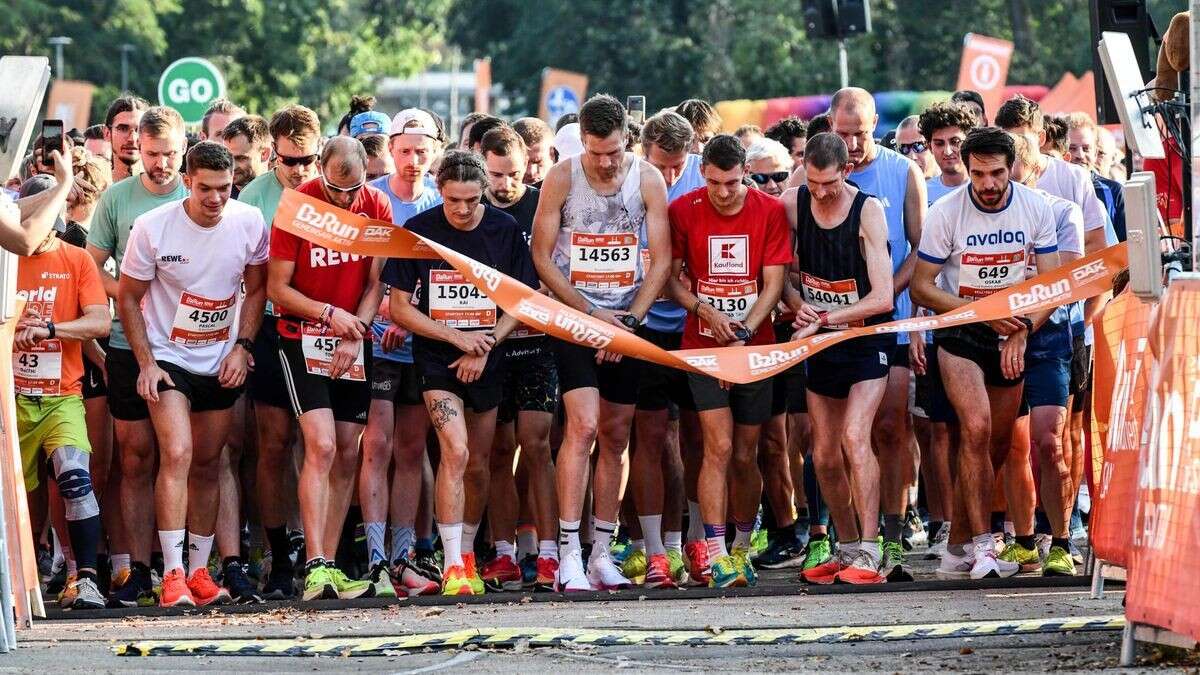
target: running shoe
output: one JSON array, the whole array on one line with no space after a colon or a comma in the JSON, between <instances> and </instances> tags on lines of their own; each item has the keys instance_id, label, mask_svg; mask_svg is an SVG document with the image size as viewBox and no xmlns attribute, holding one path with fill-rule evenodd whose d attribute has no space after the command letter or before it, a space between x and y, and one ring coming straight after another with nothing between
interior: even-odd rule
<instances>
[{"instance_id":1,"label":"running shoe","mask_svg":"<svg viewBox=\"0 0 1200 675\"><path fill-rule=\"evenodd\" d=\"M442 578L442 568L435 552L431 550L417 550L412 561L413 566L425 577L441 584Z\"/></svg>"},{"instance_id":2,"label":"running shoe","mask_svg":"<svg viewBox=\"0 0 1200 675\"><path fill-rule=\"evenodd\" d=\"M1002 553L1007 544L1005 533L1001 532L992 533L993 543L993 551L998 556Z\"/></svg>"},{"instance_id":3,"label":"running shoe","mask_svg":"<svg viewBox=\"0 0 1200 675\"><path fill-rule=\"evenodd\" d=\"M445 571L442 584L442 596L457 596L474 595L474 591L470 580L464 567L460 565L456 565L451 567Z\"/></svg>"},{"instance_id":4,"label":"running shoe","mask_svg":"<svg viewBox=\"0 0 1200 675\"><path fill-rule=\"evenodd\" d=\"M217 585L212 578L207 567L203 567L192 573L187 580L186 584L196 605L201 607L211 605L219 605L231 602L231 596L228 590Z\"/></svg>"},{"instance_id":5,"label":"running shoe","mask_svg":"<svg viewBox=\"0 0 1200 675\"><path fill-rule=\"evenodd\" d=\"M807 571L825 564L831 561L833 557L831 542L827 534L816 539L810 539L802 566L802 571Z\"/></svg>"},{"instance_id":6,"label":"running shoe","mask_svg":"<svg viewBox=\"0 0 1200 675\"><path fill-rule=\"evenodd\" d=\"M939 566L935 571L935 575L938 579L949 580L959 580L969 578L974 562L974 555L969 551L960 556L953 553L948 548L942 553Z\"/></svg>"},{"instance_id":7,"label":"running shoe","mask_svg":"<svg viewBox=\"0 0 1200 675\"><path fill-rule=\"evenodd\" d=\"M606 552L601 552L592 556L588 563L587 578L593 589L605 591L612 590L620 590L630 588L632 584L629 579L622 575L620 570Z\"/></svg>"},{"instance_id":8,"label":"running shoe","mask_svg":"<svg viewBox=\"0 0 1200 675\"><path fill-rule=\"evenodd\" d=\"M49 548L41 546L39 546L36 555L37 567L40 580L43 583L48 582L53 573L53 566L54 558Z\"/></svg>"},{"instance_id":9,"label":"running shoe","mask_svg":"<svg viewBox=\"0 0 1200 675\"><path fill-rule=\"evenodd\" d=\"M128 582L132 571L128 568L125 568L120 570L116 570L112 573L109 584L109 589L110 593L115 593Z\"/></svg>"},{"instance_id":10,"label":"running shoe","mask_svg":"<svg viewBox=\"0 0 1200 675\"><path fill-rule=\"evenodd\" d=\"M924 523L916 510L910 508L904 524L902 538L902 546L905 551L910 551L914 548L926 544L929 536Z\"/></svg>"},{"instance_id":11,"label":"running shoe","mask_svg":"<svg viewBox=\"0 0 1200 675\"><path fill-rule=\"evenodd\" d=\"M1041 567L1041 561L1036 548L1032 549L1027 549L1019 543L1015 542L1007 546L998 559L1019 565L1019 572L1025 573L1038 571Z\"/></svg>"},{"instance_id":12,"label":"running shoe","mask_svg":"<svg viewBox=\"0 0 1200 675\"><path fill-rule=\"evenodd\" d=\"M338 600L353 599L361 597L370 597L374 589L372 584L368 581L354 580L350 578L336 566L327 567L331 579L335 588Z\"/></svg>"},{"instance_id":13,"label":"running shoe","mask_svg":"<svg viewBox=\"0 0 1200 675\"><path fill-rule=\"evenodd\" d=\"M886 576L886 580L890 582L908 582L913 581L913 576L904 566L904 554L901 542L885 541L881 549L882 561L878 569Z\"/></svg>"},{"instance_id":14,"label":"running shoe","mask_svg":"<svg viewBox=\"0 0 1200 675\"><path fill-rule=\"evenodd\" d=\"M1076 543L1076 539L1070 539L1068 543L1068 551L1071 557L1076 564L1083 564L1084 560L1083 554Z\"/></svg>"},{"instance_id":15,"label":"running shoe","mask_svg":"<svg viewBox=\"0 0 1200 675\"><path fill-rule=\"evenodd\" d=\"M158 603L158 598L153 589L150 567L135 561L131 566L131 571L128 579L115 594L113 606L122 607L150 606Z\"/></svg>"},{"instance_id":16,"label":"running shoe","mask_svg":"<svg viewBox=\"0 0 1200 675\"><path fill-rule=\"evenodd\" d=\"M1044 560L1048 557L1052 542L1052 536L1049 534L1035 534L1035 547L1037 550L1041 559Z\"/></svg>"},{"instance_id":17,"label":"running shoe","mask_svg":"<svg viewBox=\"0 0 1200 675\"><path fill-rule=\"evenodd\" d=\"M368 597L379 597L394 598L398 595L391 576L390 570L385 562L381 561L374 565L368 575L367 581L371 587L371 591Z\"/></svg>"},{"instance_id":18,"label":"running shoe","mask_svg":"<svg viewBox=\"0 0 1200 675\"><path fill-rule=\"evenodd\" d=\"M836 573L834 583L859 585L884 583L888 580L880 574L879 564L872 555L861 549L855 552L849 563ZM888 542L892 547L901 548L900 544L895 542Z\"/></svg>"},{"instance_id":19,"label":"running shoe","mask_svg":"<svg viewBox=\"0 0 1200 675\"><path fill-rule=\"evenodd\" d=\"M237 604L258 604L264 602L263 598L252 581L251 581L242 565L236 562L231 562L224 567L222 578L222 584L232 599Z\"/></svg>"},{"instance_id":20,"label":"running shoe","mask_svg":"<svg viewBox=\"0 0 1200 675\"><path fill-rule=\"evenodd\" d=\"M308 601L323 599L338 599L338 592L330 568L325 565L317 564L307 571L304 585L303 600Z\"/></svg>"},{"instance_id":21,"label":"running shoe","mask_svg":"<svg viewBox=\"0 0 1200 675\"><path fill-rule=\"evenodd\" d=\"M673 589L678 587L671 573L669 560L665 554L653 554L649 559L646 572L644 576L644 586L647 588L662 588Z\"/></svg>"},{"instance_id":22,"label":"running shoe","mask_svg":"<svg viewBox=\"0 0 1200 675\"><path fill-rule=\"evenodd\" d=\"M61 594L68 584L68 576L65 561L62 565L53 571L46 585L46 595L56 597Z\"/></svg>"},{"instance_id":23,"label":"running shoe","mask_svg":"<svg viewBox=\"0 0 1200 675\"><path fill-rule=\"evenodd\" d=\"M106 603L104 595L100 591L95 581L90 578L83 578L75 582L76 597L72 603L63 609L100 609L104 608Z\"/></svg>"},{"instance_id":24,"label":"running shoe","mask_svg":"<svg viewBox=\"0 0 1200 675\"><path fill-rule=\"evenodd\" d=\"M536 557L536 574L533 589L536 591L553 591L558 576L559 566L559 562L557 558L543 557Z\"/></svg>"},{"instance_id":25,"label":"running shoe","mask_svg":"<svg viewBox=\"0 0 1200 675\"><path fill-rule=\"evenodd\" d=\"M391 572L393 579L399 582L398 585L404 588L408 597L434 594L440 590L440 583L429 578L407 558L400 558L393 565Z\"/></svg>"},{"instance_id":26,"label":"running shoe","mask_svg":"<svg viewBox=\"0 0 1200 675\"><path fill-rule=\"evenodd\" d=\"M485 565L480 573L480 575L487 590L492 592L509 591L520 591L523 585L523 573L521 569L512 558L506 555L501 555L494 558Z\"/></svg>"},{"instance_id":27,"label":"running shoe","mask_svg":"<svg viewBox=\"0 0 1200 675\"><path fill-rule=\"evenodd\" d=\"M689 583L694 586L709 586L711 579L709 567L707 544L704 540L688 541L683 548L687 562L687 572L690 579Z\"/></svg>"},{"instance_id":28,"label":"running shoe","mask_svg":"<svg viewBox=\"0 0 1200 675\"><path fill-rule=\"evenodd\" d=\"M757 567L763 569L782 569L800 566L804 563L804 556L796 541L794 536L781 536L773 538L767 549L760 554L754 562Z\"/></svg>"},{"instance_id":29,"label":"running shoe","mask_svg":"<svg viewBox=\"0 0 1200 675\"><path fill-rule=\"evenodd\" d=\"M197 603L192 596L192 592L185 578L183 570L177 568L167 572L163 581L159 604L163 607L195 607Z\"/></svg>"},{"instance_id":30,"label":"running shoe","mask_svg":"<svg viewBox=\"0 0 1200 675\"><path fill-rule=\"evenodd\" d=\"M535 586L537 579L537 564L538 556L535 554L527 554L521 560L519 564L522 574L522 588L527 589Z\"/></svg>"},{"instance_id":31,"label":"running shoe","mask_svg":"<svg viewBox=\"0 0 1200 675\"><path fill-rule=\"evenodd\" d=\"M290 530L289 535L290 550L289 557L293 568L296 568L298 562L302 562L301 557L305 548L305 536L303 531L299 530Z\"/></svg>"},{"instance_id":32,"label":"running shoe","mask_svg":"<svg viewBox=\"0 0 1200 675\"><path fill-rule=\"evenodd\" d=\"M751 562L751 551L752 549L740 546L735 546L730 554L741 563L743 575L747 586L755 586L757 582L757 575L755 571L754 566Z\"/></svg>"},{"instance_id":33,"label":"running shoe","mask_svg":"<svg viewBox=\"0 0 1200 675\"><path fill-rule=\"evenodd\" d=\"M717 588L744 587L747 583L742 562L732 555L722 555L712 562L710 571L711 575L708 587Z\"/></svg>"},{"instance_id":34,"label":"running shoe","mask_svg":"<svg viewBox=\"0 0 1200 675\"><path fill-rule=\"evenodd\" d=\"M463 567L471 584L474 595L483 595L485 591L484 583L480 576L477 568L475 554L472 552L461 554L462 562Z\"/></svg>"},{"instance_id":35,"label":"running shoe","mask_svg":"<svg viewBox=\"0 0 1200 675\"><path fill-rule=\"evenodd\" d=\"M1043 576L1075 576L1076 572L1075 563L1068 551L1059 546L1052 546L1046 559L1042 569Z\"/></svg>"},{"instance_id":36,"label":"running shoe","mask_svg":"<svg viewBox=\"0 0 1200 675\"><path fill-rule=\"evenodd\" d=\"M747 559L758 556L769 547L769 537L766 529L762 528L758 528L752 533L749 550L750 554Z\"/></svg>"},{"instance_id":37,"label":"running shoe","mask_svg":"<svg viewBox=\"0 0 1200 675\"><path fill-rule=\"evenodd\" d=\"M809 583L824 585L831 584L835 581L837 574L850 565L853 561L853 555L844 548L839 548L837 553L824 562L813 567L803 569L801 573L803 580Z\"/></svg>"},{"instance_id":38,"label":"running shoe","mask_svg":"<svg viewBox=\"0 0 1200 675\"><path fill-rule=\"evenodd\" d=\"M647 555L644 550L636 549L627 555L622 564L620 562L622 575L634 583L639 584L643 583L648 571ZM614 557L613 561L618 562Z\"/></svg>"},{"instance_id":39,"label":"running shoe","mask_svg":"<svg viewBox=\"0 0 1200 675\"><path fill-rule=\"evenodd\" d=\"M296 594L296 587L293 570L290 566L286 567L273 566L270 570L262 589L262 598L269 600L292 600Z\"/></svg>"},{"instance_id":40,"label":"running shoe","mask_svg":"<svg viewBox=\"0 0 1200 675\"><path fill-rule=\"evenodd\" d=\"M926 560L930 560L939 559L944 552L947 544L950 530L950 522L943 522L939 527L938 531L934 534L925 557Z\"/></svg>"},{"instance_id":41,"label":"running shoe","mask_svg":"<svg viewBox=\"0 0 1200 675\"><path fill-rule=\"evenodd\" d=\"M56 600L61 608L69 608L74 602L78 596L78 590L77 585L78 577L74 573L67 576L65 584L56 595Z\"/></svg>"},{"instance_id":42,"label":"running shoe","mask_svg":"<svg viewBox=\"0 0 1200 675\"><path fill-rule=\"evenodd\" d=\"M559 561L559 567L557 571L556 592L578 592L595 590L590 583L589 578L585 572L580 551L571 551Z\"/></svg>"},{"instance_id":43,"label":"running shoe","mask_svg":"<svg viewBox=\"0 0 1200 675\"><path fill-rule=\"evenodd\" d=\"M618 536L613 539L609 549L609 554L613 561L619 565L623 565L624 563L636 550L629 539L623 536Z\"/></svg>"},{"instance_id":44,"label":"running shoe","mask_svg":"<svg viewBox=\"0 0 1200 675\"><path fill-rule=\"evenodd\" d=\"M688 581L688 573L682 552L677 549L672 549L668 548L666 554L671 576L677 586L682 586Z\"/></svg>"},{"instance_id":45,"label":"running shoe","mask_svg":"<svg viewBox=\"0 0 1200 675\"><path fill-rule=\"evenodd\" d=\"M1006 578L1015 575L1020 569L1018 564L1004 560L998 558L993 546L988 544L974 546L974 563L970 571L970 577L975 580L986 578Z\"/></svg>"}]
</instances>

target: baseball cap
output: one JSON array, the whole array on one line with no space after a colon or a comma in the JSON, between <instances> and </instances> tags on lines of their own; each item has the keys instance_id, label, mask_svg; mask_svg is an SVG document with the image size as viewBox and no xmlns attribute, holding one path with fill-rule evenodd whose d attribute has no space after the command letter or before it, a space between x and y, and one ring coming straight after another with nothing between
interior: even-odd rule
<instances>
[{"instance_id":1,"label":"baseball cap","mask_svg":"<svg viewBox=\"0 0 1200 675\"><path fill-rule=\"evenodd\" d=\"M391 122L389 136L408 134L425 135L436 140L438 136L438 127L432 117L425 111L415 108L408 108L397 113Z\"/></svg>"},{"instance_id":2,"label":"baseball cap","mask_svg":"<svg viewBox=\"0 0 1200 675\"><path fill-rule=\"evenodd\" d=\"M384 113L372 110L360 113L354 116L351 120L349 127L350 135L356 138L363 134L370 133L385 133L389 126L389 119Z\"/></svg>"},{"instance_id":3,"label":"baseball cap","mask_svg":"<svg viewBox=\"0 0 1200 675\"><path fill-rule=\"evenodd\" d=\"M36 174L23 182L18 193L18 197L21 198L32 196L53 188L58 184L56 179L52 176L47 174ZM60 214L56 219L54 226L54 231L61 232L65 232L66 228L66 224Z\"/></svg>"},{"instance_id":4,"label":"baseball cap","mask_svg":"<svg viewBox=\"0 0 1200 675\"><path fill-rule=\"evenodd\" d=\"M556 134L554 139L553 146L557 152L559 160L583 154L584 149L581 139L580 125L577 123L571 123L563 126Z\"/></svg>"}]
</instances>

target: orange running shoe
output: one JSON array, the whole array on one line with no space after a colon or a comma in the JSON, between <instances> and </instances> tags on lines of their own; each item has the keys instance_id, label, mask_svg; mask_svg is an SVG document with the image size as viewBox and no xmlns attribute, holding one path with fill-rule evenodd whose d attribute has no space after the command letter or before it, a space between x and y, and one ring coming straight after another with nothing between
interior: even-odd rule
<instances>
[{"instance_id":1,"label":"orange running shoe","mask_svg":"<svg viewBox=\"0 0 1200 675\"><path fill-rule=\"evenodd\" d=\"M182 568L178 568L167 571L162 583L159 604L163 607L195 607L197 604L187 583Z\"/></svg>"},{"instance_id":2,"label":"orange running shoe","mask_svg":"<svg viewBox=\"0 0 1200 675\"><path fill-rule=\"evenodd\" d=\"M462 565L466 573L472 589L475 595L483 595L485 592L485 587L483 581L479 575L474 552L461 553Z\"/></svg>"},{"instance_id":3,"label":"orange running shoe","mask_svg":"<svg viewBox=\"0 0 1200 675\"><path fill-rule=\"evenodd\" d=\"M684 548L690 580L690 585L707 587L711 578L708 556L707 542L703 540L688 541Z\"/></svg>"},{"instance_id":4,"label":"orange running shoe","mask_svg":"<svg viewBox=\"0 0 1200 675\"><path fill-rule=\"evenodd\" d=\"M232 601L228 590L218 586L212 579L206 567L202 567L193 573L187 581L187 586L197 606L203 607L212 604L226 604Z\"/></svg>"},{"instance_id":5,"label":"orange running shoe","mask_svg":"<svg viewBox=\"0 0 1200 675\"><path fill-rule=\"evenodd\" d=\"M505 591L517 591L522 589L522 575L521 570L513 560L508 555L499 555L486 564L480 574L488 591L496 592Z\"/></svg>"},{"instance_id":6,"label":"orange running shoe","mask_svg":"<svg viewBox=\"0 0 1200 675\"><path fill-rule=\"evenodd\" d=\"M559 562L557 559L548 557L538 557L536 563L537 574L534 586L535 591L553 591L556 583L559 566Z\"/></svg>"},{"instance_id":7,"label":"orange running shoe","mask_svg":"<svg viewBox=\"0 0 1200 675\"><path fill-rule=\"evenodd\" d=\"M654 554L649 557L644 583L645 588L656 588L673 589L678 587L671 574L669 562L665 554Z\"/></svg>"},{"instance_id":8,"label":"orange running shoe","mask_svg":"<svg viewBox=\"0 0 1200 675\"><path fill-rule=\"evenodd\" d=\"M851 559L851 554L840 548L835 555L828 561L815 567L802 571L801 575L805 582L824 585L834 583L837 574L850 565Z\"/></svg>"},{"instance_id":9,"label":"orange running shoe","mask_svg":"<svg viewBox=\"0 0 1200 675\"><path fill-rule=\"evenodd\" d=\"M442 596L475 595L466 571L463 566L456 565L445 570L442 576Z\"/></svg>"},{"instance_id":10,"label":"orange running shoe","mask_svg":"<svg viewBox=\"0 0 1200 675\"><path fill-rule=\"evenodd\" d=\"M834 582L842 584L877 584L886 582L886 578L879 573L878 562L870 555L864 551L858 550L849 564L835 574Z\"/></svg>"}]
</instances>

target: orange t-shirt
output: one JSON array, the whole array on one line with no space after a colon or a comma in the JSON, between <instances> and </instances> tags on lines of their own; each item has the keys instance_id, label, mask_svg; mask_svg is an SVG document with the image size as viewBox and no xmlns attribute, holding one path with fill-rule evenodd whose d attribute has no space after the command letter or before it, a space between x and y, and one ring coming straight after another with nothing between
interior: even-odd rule
<instances>
[{"instance_id":1,"label":"orange t-shirt","mask_svg":"<svg viewBox=\"0 0 1200 675\"><path fill-rule=\"evenodd\" d=\"M17 278L17 296L26 299L26 312L32 309L57 324L80 318L86 305L109 305L94 261L84 250L56 239L48 251L19 259ZM83 356L81 341L54 339L41 341L34 350L14 353L13 364L17 393L36 396L82 395Z\"/></svg>"}]
</instances>

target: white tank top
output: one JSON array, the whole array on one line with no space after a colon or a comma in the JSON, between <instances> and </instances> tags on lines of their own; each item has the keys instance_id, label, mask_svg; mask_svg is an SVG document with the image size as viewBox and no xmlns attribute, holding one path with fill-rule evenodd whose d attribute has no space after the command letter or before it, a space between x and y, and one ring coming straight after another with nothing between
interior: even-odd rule
<instances>
[{"instance_id":1,"label":"white tank top","mask_svg":"<svg viewBox=\"0 0 1200 675\"><path fill-rule=\"evenodd\" d=\"M578 156L570 158L571 186L562 208L561 225L552 260L576 290L595 306L612 310L625 310L632 303L643 277L639 238L644 231L646 211L640 189L641 159L626 153L632 161L619 191L611 195L602 195L596 192L589 183Z\"/></svg>"}]
</instances>

